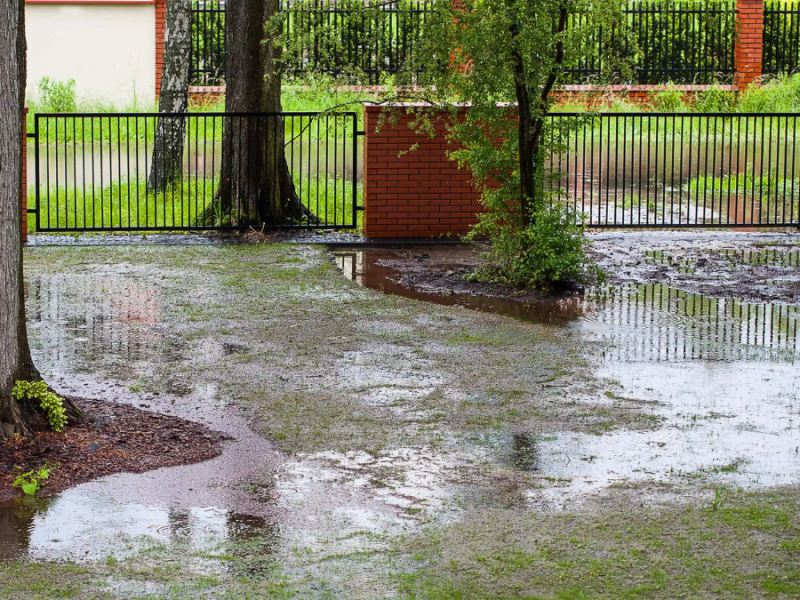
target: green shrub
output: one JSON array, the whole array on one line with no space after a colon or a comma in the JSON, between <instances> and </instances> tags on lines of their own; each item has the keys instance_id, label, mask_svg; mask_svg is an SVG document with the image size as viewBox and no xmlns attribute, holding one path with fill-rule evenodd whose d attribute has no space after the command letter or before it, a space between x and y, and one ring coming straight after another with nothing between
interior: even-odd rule
<instances>
[{"instance_id":1,"label":"green shrub","mask_svg":"<svg viewBox=\"0 0 800 600\"><path fill-rule=\"evenodd\" d=\"M652 106L659 112L686 112L687 108L683 98L683 92L677 89L670 83L662 90L652 93Z\"/></svg>"},{"instance_id":2,"label":"green shrub","mask_svg":"<svg viewBox=\"0 0 800 600\"><path fill-rule=\"evenodd\" d=\"M66 411L63 405L63 399L48 389L47 384L43 381L32 382L24 381L17 381L12 391L12 396L19 401L25 399L39 402L41 408L44 412L51 429L57 432L61 432L67 423Z\"/></svg>"},{"instance_id":3,"label":"green shrub","mask_svg":"<svg viewBox=\"0 0 800 600\"><path fill-rule=\"evenodd\" d=\"M75 87L75 80L71 79L63 82L52 80L47 77L43 77L39 83L39 102L44 112L63 113L76 112Z\"/></svg>"},{"instance_id":4,"label":"green shrub","mask_svg":"<svg viewBox=\"0 0 800 600\"><path fill-rule=\"evenodd\" d=\"M736 106L736 97L734 92L716 87L712 87L699 94L695 108L699 112L732 112Z\"/></svg>"},{"instance_id":5,"label":"green shrub","mask_svg":"<svg viewBox=\"0 0 800 600\"><path fill-rule=\"evenodd\" d=\"M568 207L558 204L535 211L533 222L522 230L510 224L488 218L483 218L476 231L491 234L492 244L486 255L487 263L477 274L479 279L492 281L520 288L561 289L576 285L604 282L605 275L587 254L588 241L585 235L584 219Z\"/></svg>"},{"instance_id":6,"label":"green shrub","mask_svg":"<svg viewBox=\"0 0 800 600\"><path fill-rule=\"evenodd\" d=\"M779 76L759 86L750 86L739 95L738 108L739 112L797 112L800 108L800 74L790 76Z\"/></svg>"}]
</instances>

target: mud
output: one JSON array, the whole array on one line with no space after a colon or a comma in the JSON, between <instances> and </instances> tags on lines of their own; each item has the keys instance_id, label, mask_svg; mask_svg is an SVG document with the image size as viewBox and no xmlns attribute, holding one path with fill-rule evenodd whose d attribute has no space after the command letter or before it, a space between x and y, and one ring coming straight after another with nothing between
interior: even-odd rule
<instances>
[{"instance_id":1,"label":"mud","mask_svg":"<svg viewBox=\"0 0 800 600\"><path fill-rule=\"evenodd\" d=\"M704 548L702 565L723 563L730 573L762 573L765 560L779 579L791 571L781 543L795 544L794 508L799 477L797 302L702 293L701 282L628 282L624 260L645 272L650 250L676 251L669 277L691 275L679 252L746 248L744 244L793 243L790 235L678 234L674 236L597 234L594 249L618 279L608 288L554 299L480 296L466 288L440 289L476 260L462 249L410 249L398 259L385 251L377 261L349 250L332 259L324 249L292 244L32 248L25 253L33 354L44 376L60 393L117 401L145 411L186 419L229 436L219 456L203 463L100 478L65 491L33 507L4 507L18 560L0 563L1 597L316 597L442 597L477 589L485 597L513 597L514 573L547 572L530 595L576 597L570 590L596 589L598 596L625 597L644 578L657 598L664 582L650 581L654 559L673 582L700 581L687 548ZM440 273L427 289L403 286L398 264L413 274L430 272L434 256ZM606 590L590 566L600 556L622 586ZM792 260L776 256L735 267L784 269L791 278ZM686 543L663 554L648 542L680 530ZM711 595L725 580L673 590L672 597ZM447 564L457 564L465 579L447 592ZM746 525L774 510L777 526ZM569 556L575 567L552 565L548 556ZM557 554L540 554L533 540L543 540ZM56 590L28 582L66 581ZM629 578L613 565L636 564ZM706 541L719 538L722 552Z\"/></svg>"},{"instance_id":2,"label":"mud","mask_svg":"<svg viewBox=\"0 0 800 600\"><path fill-rule=\"evenodd\" d=\"M220 455L222 436L198 424L104 401L70 398L74 405L85 414L85 422L71 425L62 433L47 431L37 432L30 438L17 437L0 443L0 504L22 493L11 485L18 474L38 469L46 462L51 466L52 473L39 495L46 496L88 481L115 473L139 473L160 468L202 462Z\"/></svg>"},{"instance_id":3,"label":"mud","mask_svg":"<svg viewBox=\"0 0 800 600\"><path fill-rule=\"evenodd\" d=\"M656 282L707 296L738 299L760 302L767 301L797 304L800 300L800 237L795 233L721 232L688 234L681 232L634 232L623 234L609 232L593 235L593 254L601 266L608 272L610 281L617 284L644 284Z\"/></svg>"}]
</instances>

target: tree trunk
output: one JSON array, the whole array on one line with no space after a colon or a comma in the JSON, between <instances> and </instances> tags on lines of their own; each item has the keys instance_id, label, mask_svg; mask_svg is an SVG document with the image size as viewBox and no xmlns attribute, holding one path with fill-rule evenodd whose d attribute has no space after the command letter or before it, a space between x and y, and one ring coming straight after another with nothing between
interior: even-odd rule
<instances>
[{"instance_id":1,"label":"tree trunk","mask_svg":"<svg viewBox=\"0 0 800 600\"><path fill-rule=\"evenodd\" d=\"M164 63L159 100L159 113L186 113L188 106L188 91L190 75L191 35L191 0L167 0L165 23ZM153 191L162 192L180 176L183 159L183 151L186 128L186 120L182 117L159 117L154 142L148 186Z\"/></svg>"},{"instance_id":2,"label":"tree trunk","mask_svg":"<svg viewBox=\"0 0 800 600\"><path fill-rule=\"evenodd\" d=\"M280 225L293 221L319 222L315 216L303 206L296 192L284 151L284 120L278 116L252 116L226 117L223 139L221 177L216 203L223 215L230 216L232 223L245 226ZM278 66L281 50L274 42L272 19L278 14L279 0L241 0L227 4L226 12L226 113L281 113L281 79Z\"/></svg>"},{"instance_id":3,"label":"tree trunk","mask_svg":"<svg viewBox=\"0 0 800 600\"><path fill-rule=\"evenodd\" d=\"M35 429L46 427L47 423L40 407L28 399L17 401L11 394L16 381L37 381L41 378L33 362L28 342L24 298L21 227L22 171L22 145L25 141L24 95L26 79L26 48L24 18L24 0L7 0L0 5L0 86L0 440L11 437L15 434L28 435ZM64 403L68 415L73 421L81 417L81 413L65 398Z\"/></svg>"},{"instance_id":4,"label":"tree trunk","mask_svg":"<svg viewBox=\"0 0 800 600\"><path fill-rule=\"evenodd\" d=\"M538 205L538 192L536 180L537 167L543 159L539 154L549 96L557 80L560 67L564 60L564 48L563 43L560 38L556 45L556 53L551 70L541 88L537 107L532 107L526 76L526 70L520 50L516 48L511 50L519 121L518 132L521 212L523 226L527 226L533 222ZM560 35L565 31L568 20L567 8L563 5L559 10L558 24L555 33ZM519 35L519 25L514 23L511 27L512 40Z\"/></svg>"},{"instance_id":5,"label":"tree trunk","mask_svg":"<svg viewBox=\"0 0 800 600\"><path fill-rule=\"evenodd\" d=\"M23 288L21 222L22 176L22 146L25 130L24 107L24 89L26 78L26 48L24 24L24 0L8 0L0 6L0 72L0 440L15 433L28 434L38 417L37 407L28 402L18 402L10 395L16 380L33 380L40 378L32 360L27 337Z\"/></svg>"}]
</instances>

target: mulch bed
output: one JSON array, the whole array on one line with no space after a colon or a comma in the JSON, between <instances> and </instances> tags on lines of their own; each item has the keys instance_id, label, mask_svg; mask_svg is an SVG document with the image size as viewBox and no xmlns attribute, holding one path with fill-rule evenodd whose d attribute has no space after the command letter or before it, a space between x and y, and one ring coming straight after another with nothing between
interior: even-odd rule
<instances>
[{"instance_id":1,"label":"mulch bed","mask_svg":"<svg viewBox=\"0 0 800 600\"><path fill-rule=\"evenodd\" d=\"M48 495L102 476L124 472L138 473L163 467L196 463L216 457L221 453L221 443L226 437L199 424L177 418L149 412L124 405L92 400L69 398L88 416L85 422L69 427L62 433L47 431L38 432L31 438L17 438L0 442L0 503L21 494L18 488L12 488L12 484L18 473L37 469L48 462L59 464L39 494Z\"/></svg>"}]
</instances>

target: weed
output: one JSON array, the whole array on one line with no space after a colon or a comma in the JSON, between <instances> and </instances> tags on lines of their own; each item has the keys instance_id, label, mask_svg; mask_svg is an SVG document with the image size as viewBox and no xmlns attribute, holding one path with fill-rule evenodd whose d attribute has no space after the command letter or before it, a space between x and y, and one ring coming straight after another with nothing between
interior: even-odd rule
<instances>
[{"instance_id":1,"label":"weed","mask_svg":"<svg viewBox=\"0 0 800 600\"><path fill-rule=\"evenodd\" d=\"M49 463L47 463L37 470L33 470L19 475L12 484L12 487L20 487L25 495L35 496L36 492L44 486L44 482L49 478L51 471L55 467Z\"/></svg>"},{"instance_id":2,"label":"weed","mask_svg":"<svg viewBox=\"0 0 800 600\"><path fill-rule=\"evenodd\" d=\"M47 77L40 79L39 86L40 100L42 107L46 112L63 113L76 111L75 90L75 80L71 79L63 82L52 80Z\"/></svg>"}]
</instances>

